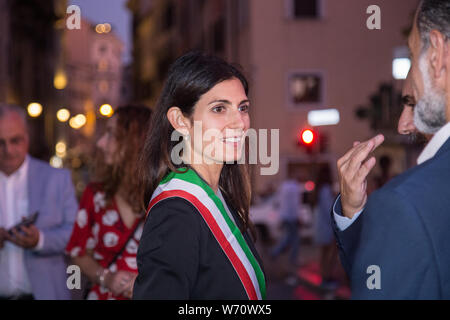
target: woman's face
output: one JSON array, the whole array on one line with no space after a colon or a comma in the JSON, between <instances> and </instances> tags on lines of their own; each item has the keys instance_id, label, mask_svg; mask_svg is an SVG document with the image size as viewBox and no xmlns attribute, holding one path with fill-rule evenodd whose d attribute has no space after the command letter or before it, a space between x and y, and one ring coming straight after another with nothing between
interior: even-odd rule
<instances>
[{"instance_id":1,"label":"woman's face","mask_svg":"<svg viewBox=\"0 0 450 320\"><path fill-rule=\"evenodd\" d=\"M193 125L189 130L190 138L194 143L191 161L196 161L195 154L202 157L200 159L218 163L230 161L236 161L240 159L242 155L245 135L250 125L249 111L250 103L240 80L234 78L222 82L216 85L201 97L194 107L194 111L191 120ZM201 135L199 133L201 127Z\"/></svg>"},{"instance_id":2,"label":"woman's face","mask_svg":"<svg viewBox=\"0 0 450 320\"><path fill-rule=\"evenodd\" d=\"M106 130L97 142L97 147L103 152L104 156L104 160L107 165L113 165L117 155L116 155L118 147L118 143L116 138L116 134L117 118L113 116L107 122Z\"/></svg>"}]
</instances>

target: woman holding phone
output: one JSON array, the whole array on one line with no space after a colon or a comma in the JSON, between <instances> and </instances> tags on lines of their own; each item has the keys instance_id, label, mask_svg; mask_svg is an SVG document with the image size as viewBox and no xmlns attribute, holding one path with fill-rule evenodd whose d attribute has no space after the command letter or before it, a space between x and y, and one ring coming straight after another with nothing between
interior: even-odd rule
<instances>
[{"instance_id":1,"label":"woman holding phone","mask_svg":"<svg viewBox=\"0 0 450 320\"><path fill-rule=\"evenodd\" d=\"M156 109L152 124L143 153L143 167L152 195L148 210L147 218L138 252L138 275L134 288L133 299L263 299L265 295L265 279L260 258L254 246L250 231L252 227L249 217L250 191L249 177L246 165L236 163L242 156L245 136L250 124L249 113L248 84L244 76L234 67L219 58L196 52L191 52L177 59L171 67ZM173 137L183 137L182 143ZM204 133L199 135L195 130L200 130Z\"/></svg>"}]
</instances>

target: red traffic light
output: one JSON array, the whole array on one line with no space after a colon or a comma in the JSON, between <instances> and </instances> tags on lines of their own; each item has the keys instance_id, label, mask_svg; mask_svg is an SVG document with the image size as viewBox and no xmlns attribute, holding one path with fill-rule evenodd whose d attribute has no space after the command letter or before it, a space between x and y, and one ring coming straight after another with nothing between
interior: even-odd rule
<instances>
[{"instance_id":1,"label":"red traffic light","mask_svg":"<svg viewBox=\"0 0 450 320\"><path fill-rule=\"evenodd\" d=\"M312 181L307 181L304 186L306 191L311 192L312 190L313 192L316 186L314 182Z\"/></svg>"},{"instance_id":2,"label":"red traffic light","mask_svg":"<svg viewBox=\"0 0 450 320\"><path fill-rule=\"evenodd\" d=\"M306 129L301 132L301 143L307 145L311 145L314 141L316 137L315 132L309 129Z\"/></svg>"}]
</instances>

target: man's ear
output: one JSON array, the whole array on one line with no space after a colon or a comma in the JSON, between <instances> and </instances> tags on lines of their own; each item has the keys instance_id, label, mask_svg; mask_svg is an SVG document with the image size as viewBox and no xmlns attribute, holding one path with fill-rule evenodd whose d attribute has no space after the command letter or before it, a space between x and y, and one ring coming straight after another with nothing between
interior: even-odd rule
<instances>
[{"instance_id":1,"label":"man's ear","mask_svg":"<svg viewBox=\"0 0 450 320\"><path fill-rule=\"evenodd\" d=\"M448 37L444 44L444 57L445 71L447 75L447 86L449 86L450 84L450 40Z\"/></svg>"},{"instance_id":2,"label":"man's ear","mask_svg":"<svg viewBox=\"0 0 450 320\"><path fill-rule=\"evenodd\" d=\"M183 135L187 135L189 134L189 130L191 127L189 119L185 117L179 107L173 106L167 112L167 117L172 126L175 130L179 132Z\"/></svg>"},{"instance_id":3,"label":"man's ear","mask_svg":"<svg viewBox=\"0 0 450 320\"><path fill-rule=\"evenodd\" d=\"M448 66L449 60L448 55L449 55L447 42L443 34L436 30L432 30L430 33L430 51L431 49L430 58L430 62L431 70L433 78L437 79L437 80L444 76L446 71L448 72L449 64Z\"/></svg>"}]
</instances>

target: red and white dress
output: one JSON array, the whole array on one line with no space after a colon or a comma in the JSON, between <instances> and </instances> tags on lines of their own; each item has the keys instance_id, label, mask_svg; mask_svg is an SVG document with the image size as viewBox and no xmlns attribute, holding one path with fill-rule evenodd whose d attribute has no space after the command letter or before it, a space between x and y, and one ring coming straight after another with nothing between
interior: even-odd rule
<instances>
[{"instance_id":1,"label":"red and white dress","mask_svg":"<svg viewBox=\"0 0 450 320\"><path fill-rule=\"evenodd\" d=\"M136 257L140 238L141 238L143 227L143 219L137 219L132 227L128 228L124 223L120 216L118 208L114 199L110 201L110 205L106 203L105 194L102 190L101 185L92 183L87 186L82 196L79 209L70 240L66 248L66 253L72 257L77 257L85 255L87 250L93 250L93 257L102 267L106 268L123 247L135 229L134 234L127 243L126 247L115 261L109 268L110 272L125 271L131 272L137 274L137 266ZM108 289L95 284L88 293L87 299L92 300L125 300L126 298L122 296L115 296Z\"/></svg>"}]
</instances>

